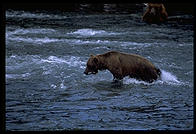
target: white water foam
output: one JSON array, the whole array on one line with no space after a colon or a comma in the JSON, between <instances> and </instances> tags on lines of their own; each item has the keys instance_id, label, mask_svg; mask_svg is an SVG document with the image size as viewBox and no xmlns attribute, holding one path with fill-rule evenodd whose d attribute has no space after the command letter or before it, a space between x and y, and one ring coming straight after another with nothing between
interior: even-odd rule
<instances>
[{"instance_id":1,"label":"white water foam","mask_svg":"<svg viewBox=\"0 0 196 134\"><path fill-rule=\"evenodd\" d=\"M38 37L26 36L29 34L35 34L35 35L39 34L43 35L48 34L53 34L57 32L56 30L48 28L25 28L27 29L20 28L22 29L17 29L13 31L8 31L7 29L6 34L6 41L9 41L24 42L36 44L41 44L54 42L63 41L55 38L50 38L47 36L39 38ZM23 36L25 35L26 37Z\"/></svg>"},{"instance_id":2,"label":"white water foam","mask_svg":"<svg viewBox=\"0 0 196 134\"><path fill-rule=\"evenodd\" d=\"M124 84L142 84L147 85L158 84L162 84L175 85L180 86L178 85L183 85L184 83L178 80L176 76L171 73L164 70L161 70L161 74L160 79L159 78L156 82L155 80L153 83L144 82L146 81L137 80L133 78L126 77L123 81Z\"/></svg>"},{"instance_id":3,"label":"white water foam","mask_svg":"<svg viewBox=\"0 0 196 134\"><path fill-rule=\"evenodd\" d=\"M56 57L57 56L50 56L46 59L44 59L40 60L43 62L54 63L66 63L66 61L64 59Z\"/></svg>"},{"instance_id":4,"label":"white water foam","mask_svg":"<svg viewBox=\"0 0 196 134\"><path fill-rule=\"evenodd\" d=\"M8 40L19 42L25 42L37 44L42 45L40 44L48 43L57 42L62 40L51 38L46 37L42 38L27 38L19 37L15 37L13 38L9 38Z\"/></svg>"},{"instance_id":5,"label":"white water foam","mask_svg":"<svg viewBox=\"0 0 196 134\"><path fill-rule=\"evenodd\" d=\"M85 61L81 61L80 57L70 56L66 56L62 58L61 58L54 56L50 56L46 59L43 59L40 61L50 63L54 64L52 63L57 64L55 63L60 64L66 63L64 64L66 64L70 67L81 67L79 68L84 69L85 67L86 62Z\"/></svg>"},{"instance_id":6,"label":"white water foam","mask_svg":"<svg viewBox=\"0 0 196 134\"><path fill-rule=\"evenodd\" d=\"M31 74L30 73L27 73L23 74L6 74L6 79L12 79L25 78L29 77Z\"/></svg>"},{"instance_id":7,"label":"white water foam","mask_svg":"<svg viewBox=\"0 0 196 134\"><path fill-rule=\"evenodd\" d=\"M156 82L154 83L161 84L165 84L178 86L186 84L186 83L183 82L178 80L176 76L171 73L164 70L161 70L161 74L160 78L161 80L154 81Z\"/></svg>"},{"instance_id":8,"label":"white water foam","mask_svg":"<svg viewBox=\"0 0 196 134\"><path fill-rule=\"evenodd\" d=\"M56 33L57 31L53 29L46 29L42 28L38 29L39 28L34 29L28 28L30 29L19 29L12 31L6 31L6 41L24 42L36 44L40 44L39 45L47 43L62 42L68 44L80 45L87 44L97 44L104 45L105 48L105 45L119 45L123 47L136 46L149 47L147 46L153 45L148 43L143 43L126 41L112 40L114 41L106 40L102 40L98 39L98 40L93 39L89 40L83 39L70 39L62 38L60 39L56 38L52 38L46 37L48 36L37 38L39 37L30 37L32 36L22 37L24 36L22 35L31 34L37 34L37 33L45 35L44 34ZM75 36L79 35L82 36L86 36L103 35L106 36L104 35L120 34L118 33L107 32L103 30L84 29L80 29L76 31L67 34L72 34ZM21 34L22 36L20 36Z\"/></svg>"},{"instance_id":9,"label":"white water foam","mask_svg":"<svg viewBox=\"0 0 196 134\"><path fill-rule=\"evenodd\" d=\"M74 67L81 67L79 68L84 69L86 64L86 62L84 61L80 61L82 60L78 57L71 56L70 58L66 60L66 62L69 66Z\"/></svg>"},{"instance_id":10,"label":"white water foam","mask_svg":"<svg viewBox=\"0 0 196 134\"><path fill-rule=\"evenodd\" d=\"M169 82L180 83L180 81L178 81L176 76L172 74L171 73L164 70L161 70L161 80L165 82Z\"/></svg>"},{"instance_id":11,"label":"white water foam","mask_svg":"<svg viewBox=\"0 0 196 134\"><path fill-rule=\"evenodd\" d=\"M146 85L150 85L150 83L143 81L132 78L126 77L123 79L123 83L126 84L138 84L138 85L142 84Z\"/></svg>"},{"instance_id":12,"label":"white water foam","mask_svg":"<svg viewBox=\"0 0 196 134\"><path fill-rule=\"evenodd\" d=\"M11 17L18 18L30 18L45 19L49 19L47 18L51 19L49 18L54 19L63 19L67 18L67 16L61 15L50 14L42 13L33 13L25 11L6 11L6 17L9 18L13 18Z\"/></svg>"},{"instance_id":13,"label":"white water foam","mask_svg":"<svg viewBox=\"0 0 196 134\"><path fill-rule=\"evenodd\" d=\"M46 29L44 28L25 28L27 29L20 28L22 29L17 29L13 31L6 31L6 37L8 37L14 35L18 35L33 34L39 34L37 33L42 34L52 33L52 35L55 31L56 33L56 30L47 28Z\"/></svg>"},{"instance_id":14,"label":"white water foam","mask_svg":"<svg viewBox=\"0 0 196 134\"><path fill-rule=\"evenodd\" d=\"M55 84L51 84L50 87L55 89L57 86Z\"/></svg>"},{"instance_id":15,"label":"white water foam","mask_svg":"<svg viewBox=\"0 0 196 134\"><path fill-rule=\"evenodd\" d=\"M100 35L98 36L102 35L106 36L107 35L114 35L121 34L121 33L107 32L103 30L98 30L90 29L86 28L88 29L79 29L74 32L66 33L69 34L76 35L85 36L89 36Z\"/></svg>"},{"instance_id":16,"label":"white water foam","mask_svg":"<svg viewBox=\"0 0 196 134\"><path fill-rule=\"evenodd\" d=\"M67 88L68 87L64 85L64 79L60 85L60 88L63 89Z\"/></svg>"},{"instance_id":17,"label":"white water foam","mask_svg":"<svg viewBox=\"0 0 196 134\"><path fill-rule=\"evenodd\" d=\"M134 48L143 47L148 47L152 45L153 44L145 43L141 43L126 41L121 41L115 40L117 41L113 40L114 41L106 40L89 40L73 39L64 39L64 43L65 42L68 44L78 45L89 44L96 45L94 44L99 45L101 45L98 47L105 47L105 45L119 45L123 47L127 47L126 48L131 46L135 46L130 48Z\"/></svg>"}]
</instances>

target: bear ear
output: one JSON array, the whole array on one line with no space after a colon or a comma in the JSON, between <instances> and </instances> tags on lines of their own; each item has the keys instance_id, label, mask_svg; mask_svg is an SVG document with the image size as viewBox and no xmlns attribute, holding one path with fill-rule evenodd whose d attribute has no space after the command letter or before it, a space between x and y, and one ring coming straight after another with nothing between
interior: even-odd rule
<instances>
[{"instance_id":1,"label":"bear ear","mask_svg":"<svg viewBox=\"0 0 196 134\"><path fill-rule=\"evenodd\" d=\"M92 53L91 55L90 53L90 57L93 57Z\"/></svg>"},{"instance_id":2,"label":"bear ear","mask_svg":"<svg viewBox=\"0 0 196 134\"><path fill-rule=\"evenodd\" d=\"M93 62L97 64L98 63L98 59L99 58L95 57L93 58Z\"/></svg>"}]
</instances>

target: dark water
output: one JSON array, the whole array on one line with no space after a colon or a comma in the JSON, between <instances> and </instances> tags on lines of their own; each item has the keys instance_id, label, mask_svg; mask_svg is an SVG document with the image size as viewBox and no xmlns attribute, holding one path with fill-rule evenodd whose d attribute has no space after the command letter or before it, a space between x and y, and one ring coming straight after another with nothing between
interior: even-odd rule
<instances>
[{"instance_id":1,"label":"dark water","mask_svg":"<svg viewBox=\"0 0 196 134\"><path fill-rule=\"evenodd\" d=\"M76 130L80 129L89 130L103 130L107 129L116 130L149 130L153 129L164 130L189 130L193 128L193 40L193 25L174 22L169 22L160 25L143 23L141 19L142 12L135 14L83 14L67 12L56 14L49 12L37 12L8 10L6 13L6 130ZM138 54L145 57L161 69L162 73L161 78L151 84L133 79L127 77L123 79L123 83L112 83L112 74L108 71L101 71L96 75L91 75L87 76L83 74L88 59L90 54L100 54L111 50Z\"/></svg>"}]
</instances>

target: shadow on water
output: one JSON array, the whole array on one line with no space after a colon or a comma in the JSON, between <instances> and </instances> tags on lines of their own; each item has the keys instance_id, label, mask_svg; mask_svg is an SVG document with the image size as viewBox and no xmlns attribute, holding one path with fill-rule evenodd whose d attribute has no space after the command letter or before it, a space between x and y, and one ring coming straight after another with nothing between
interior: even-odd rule
<instances>
[{"instance_id":1,"label":"shadow on water","mask_svg":"<svg viewBox=\"0 0 196 134\"><path fill-rule=\"evenodd\" d=\"M123 81L100 81L92 85L94 87L98 90L114 91L119 91L127 89L131 89L134 85L127 85L123 84Z\"/></svg>"},{"instance_id":2,"label":"shadow on water","mask_svg":"<svg viewBox=\"0 0 196 134\"><path fill-rule=\"evenodd\" d=\"M156 85L156 83L149 83L126 77L122 80L117 80L99 81L95 83L87 83L89 84L93 87L99 91L115 91L113 92L120 91L118 92L124 91L128 91L133 90L139 88L139 89L143 89L143 90L151 88L151 87Z\"/></svg>"}]
</instances>

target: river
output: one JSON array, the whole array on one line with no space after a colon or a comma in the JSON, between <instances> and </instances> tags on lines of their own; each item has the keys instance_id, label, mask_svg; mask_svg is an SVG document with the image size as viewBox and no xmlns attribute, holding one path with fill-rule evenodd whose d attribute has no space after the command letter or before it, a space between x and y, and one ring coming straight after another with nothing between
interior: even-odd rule
<instances>
[{"instance_id":1,"label":"river","mask_svg":"<svg viewBox=\"0 0 196 134\"><path fill-rule=\"evenodd\" d=\"M60 13L27 11L19 10L6 10L6 42L5 46L6 62L6 70L5 75L6 83L6 130L22 130L26 131L43 130L153 130L189 130L193 129L193 99L193 42L194 38L193 25L174 22L168 22L160 25L154 24L147 24L141 20L142 13L122 14L108 13L90 13L68 12ZM161 77L157 81L150 83L127 77L123 78L123 83L112 83L113 78L109 71L101 71L97 74L87 76L83 73L85 69L87 61L91 54L95 55L107 52L113 50L122 52L138 54L148 59L162 71Z\"/></svg>"}]
</instances>

